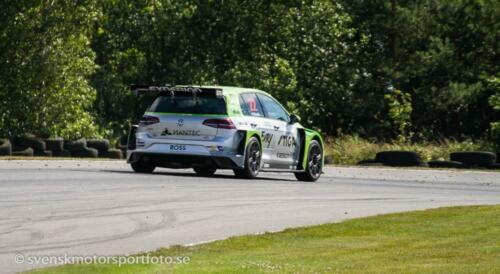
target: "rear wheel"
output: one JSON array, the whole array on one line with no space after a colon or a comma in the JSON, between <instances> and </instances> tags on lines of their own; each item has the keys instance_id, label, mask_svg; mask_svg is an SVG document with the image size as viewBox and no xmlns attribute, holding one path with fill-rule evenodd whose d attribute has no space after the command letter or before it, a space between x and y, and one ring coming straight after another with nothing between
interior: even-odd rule
<instances>
[{"instance_id":1,"label":"rear wheel","mask_svg":"<svg viewBox=\"0 0 500 274\"><path fill-rule=\"evenodd\" d=\"M155 167L155 165L148 163L142 162L144 161L140 161L132 163L131 162L131 166L134 171L140 173L151 173L154 171Z\"/></svg>"},{"instance_id":2,"label":"rear wheel","mask_svg":"<svg viewBox=\"0 0 500 274\"><path fill-rule=\"evenodd\" d=\"M216 169L214 168L206 168L194 167L193 169L197 175L202 176L207 176L205 177L212 176L216 171Z\"/></svg>"},{"instance_id":3,"label":"rear wheel","mask_svg":"<svg viewBox=\"0 0 500 274\"><path fill-rule=\"evenodd\" d=\"M313 140L310 145L307 160L306 171L299 173L294 173L296 178L301 181L307 181L312 182L318 180L321 175L322 171L322 164L323 166L322 159L323 153L322 148L318 141Z\"/></svg>"},{"instance_id":4,"label":"rear wheel","mask_svg":"<svg viewBox=\"0 0 500 274\"><path fill-rule=\"evenodd\" d=\"M249 141L246 149L245 158L245 164L243 169L235 169L234 172L237 177L242 178L251 179L256 178L260 170L262 153L261 152L261 145L256 137L252 137Z\"/></svg>"}]
</instances>

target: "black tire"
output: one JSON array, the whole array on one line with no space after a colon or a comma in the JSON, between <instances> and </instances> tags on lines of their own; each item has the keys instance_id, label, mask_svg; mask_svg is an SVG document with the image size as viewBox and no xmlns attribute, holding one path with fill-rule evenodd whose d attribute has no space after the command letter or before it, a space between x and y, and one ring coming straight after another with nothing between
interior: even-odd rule
<instances>
[{"instance_id":1,"label":"black tire","mask_svg":"<svg viewBox=\"0 0 500 274\"><path fill-rule=\"evenodd\" d=\"M314 139L309 146L309 150L307 157L307 163L305 172L293 173L298 180L303 181L313 182L319 179L322 173L323 163L322 159L323 155L323 149L319 142Z\"/></svg>"},{"instance_id":2,"label":"black tire","mask_svg":"<svg viewBox=\"0 0 500 274\"><path fill-rule=\"evenodd\" d=\"M42 150L44 151L38 150L34 150L34 156L47 157L52 157L53 154L52 151L48 150Z\"/></svg>"},{"instance_id":3,"label":"black tire","mask_svg":"<svg viewBox=\"0 0 500 274\"><path fill-rule=\"evenodd\" d=\"M193 169L196 174L200 176L206 177L210 177L211 176L216 172L216 168L208 168L194 167Z\"/></svg>"},{"instance_id":4,"label":"black tire","mask_svg":"<svg viewBox=\"0 0 500 274\"><path fill-rule=\"evenodd\" d=\"M118 149L110 149L105 153L104 157L114 159L124 159L122 151Z\"/></svg>"},{"instance_id":5,"label":"black tire","mask_svg":"<svg viewBox=\"0 0 500 274\"><path fill-rule=\"evenodd\" d=\"M67 150L63 149L64 150L56 151L52 151L52 156L55 157L71 157L71 152Z\"/></svg>"},{"instance_id":6,"label":"black tire","mask_svg":"<svg viewBox=\"0 0 500 274\"><path fill-rule=\"evenodd\" d=\"M104 157L106 153L109 149L110 148L110 144L109 140L105 139L100 140L98 139L89 139L91 140L87 140L87 147L97 149L100 157Z\"/></svg>"},{"instance_id":7,"label":"black tire","mask_svg":"<svg viewBox=\"0 0 500 274\"><path fill-rule=\"evenodd\" d=\"M135 172L142 173L152 173L156 167L152 164L150 163L146 163L142 161L138 161L130 164L132 168Z\"/></svg>"},{"instance_id":8,"label":"black tire","mask_svg":"<svg viewBox=\"0 0 500 274\"><path fill-rule=\"evenodd\" d=\"M85 138L81 138L81 139L74 141L64 141L64 149L65 149L73 153L75 151L80 151L86 149L87 147L86 139Z\"/></svg>"},{"instance_id":9,"label":"black tire","mask_svg":"<svg viewBox=\"0 0 500 274\"><path fill-rule=\"evenodd\" d=\"M47 139L45 140L46 148L47 150L56 151L62 151L64 146L64 140L62 139Z\"/></svg>"},{"instance_id":10,"label":"black tire","mask_svg":"<svg viewBox=\"0 0 500 274\"><path fill-rule=\"evenodd\" d=\"M260 171L261 163L262 156L261 145L259 141L256 137L251 137L246 147L245 160L244 169L233 169L235 175L240 178L253 179L257 177Z\"/></svg>"},{"instance_id":11,"label":"black tire","mask_svg":"<svg viewBox=\"0 0 500 274\"><path fill-rule=\"evenodd\" d=\"M15 148L13 152L12 150L12 156L21 156L32 157L34 156L34 152L32 148L27 148L23 149L19 148L20 149Z\"/></svg>"},{"instance_id":12,"label":"black tire","mask_svg":"<svg viewBox=\"0 0 500 274\"><path fill-rule=\"evenodd\" d=\"M19 137L14 137L13 142L14 146L18 148L22 148L23 150L27 148L31 148L35 150L39 150L42 151L46 150L46 145L44 141L40 138L35 137L31 136L23 136Z\"/></svg>"},{"instance_id":13,"label":"black tire","mask_svg":"<svg viewBox=\"0 0 500 274\"><path fill-rule=\"evenodd\" d=\"M500 170L500 164L499 163L495 163L497 164L494 164L488 167L489 169Z\"/></svg>"},{"instance_id":14,"label":"black tire","mask_svg":"<svg viewBox=\"0 0 500 274\"><path fill-rule=\"evenodd\" d=\"M488 167L496 163L496 154L492 152L478 151L473 152L456 152L450 154L450 160L453 161L461 162L466 165L469 166Z\"/></svg>"},{"instance_id":15,"label":"black tire","mask_svg":"<svg viewBox=\"0 0 500 274\"><path fill-rule=\"evenodd\" d=\"M429 167L434 168L466 168L466 167L463 163L455 161L429 161L428 164Z\"/></svg>"},{"instance_id":16,"label":"black tire","mask_svg":"<svg viewBox=\"0 0 500 274\"><path fill-rule=\"evenodd\" d=\"M383 164L374 159L365 159L360 161L356 164L359 165L366 166L370 165L381 164Z\"/></svg>"},{"instance_id":17,"label":"black tire","mask_svg":"<svg viewBox=\"0 0 500 274\"><path fill-rule=\"evenodd\" d=\"M0 139L0 156L11 156L12 154L12 146L9 140L7 139Z\"/></svg>"},{"instance_id":18,"label":"black tire","mask_svg":"<svg viewBox=\"0 0 500 274\"><path fill-rule=\"evenodd\" d=\"M385 165L392 166L420 166L425 165L421 158L416 152L408 151L384 151L376 154L375 160Z\"/></svg>"},{"instance_id":19,"label":"black tire","mask_svg":"<svg viewBox=\"0 0 500 274\"><path fill-rule=\"evenodd\" d=\"M98 156L98 152L96 149L90 148L82 148L84 149L71 151L71 155L72 157L85 158L97 158Z\"/></svg>"}]
</instances>

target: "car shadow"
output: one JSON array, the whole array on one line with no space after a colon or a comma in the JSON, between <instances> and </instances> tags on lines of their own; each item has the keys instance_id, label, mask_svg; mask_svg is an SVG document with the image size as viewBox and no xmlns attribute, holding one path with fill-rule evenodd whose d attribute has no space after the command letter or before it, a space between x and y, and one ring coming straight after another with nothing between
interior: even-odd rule
<instances>
[{"instance_id":1,"label":"car shadow","mask_svg":"<svg viewBox=\"0 0 500 274\"><path fill-rule=\"evenodd\" d=\"M210 176L201 176L197 175L193 172L194 173L186 173L166 171L156 171L152 173L148 174L142 173L137 173L133 171L117 170L100 170L103 172L127 174L146 175L161 176L159 175L166 176L187 177L200 178L207 178L228 179L233 180L237 179L241 180L233 175L217 174ZM265 177L260 174L256 179L257 180L278 181L282 181L297 182L297 180L288 179L284 179Z\"/></svg>"}]
</instances>

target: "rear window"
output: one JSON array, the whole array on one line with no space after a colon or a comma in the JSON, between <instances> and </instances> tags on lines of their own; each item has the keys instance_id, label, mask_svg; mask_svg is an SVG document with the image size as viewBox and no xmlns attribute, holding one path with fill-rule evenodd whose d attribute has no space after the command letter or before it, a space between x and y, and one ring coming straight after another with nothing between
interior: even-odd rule
<instances>
[{"instance_id":1,"label":"rear window","mask_svg":"<svg viewBox=\"0 0 500 274\"><path fill-rule=\"evenodd\" d=\"M151 112L182 113L189 114L227 114L226 105L224 100L222 97L206 96L197 96L196 98L191 95L175 95L174 99L167 95L161 95L156 99L150 107L148 111Z\"/></svg>"}]
</instances>

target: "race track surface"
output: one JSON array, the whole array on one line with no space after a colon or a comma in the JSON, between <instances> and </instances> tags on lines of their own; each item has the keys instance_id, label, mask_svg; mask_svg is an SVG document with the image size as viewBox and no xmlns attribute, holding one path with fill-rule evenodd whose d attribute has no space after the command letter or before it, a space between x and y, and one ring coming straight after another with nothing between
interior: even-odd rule
<instances>
[{"instance_id":1,"label":"race track surface","mask_svg":"<svg viewBox=\"0 0 500 274\"><path fill-rule=\"evenodd\" d=\"M236 180L229 171L220 171L212 178L197 177L189 170L157 169L154 174L136 174L122 161L34 161L0 161L0 272L9 273L41 266L14 263L15 254L32 255L106 255L131 254L176 244L190 244L226 238L230 236L281 230L285 228L341 221L345 219L378 214L457 205L500 204L500 172L491 172L374 168L328 167L318 183L297 182L292 174L261 173L259 180Z\"/></svg>"}]
</instances>

